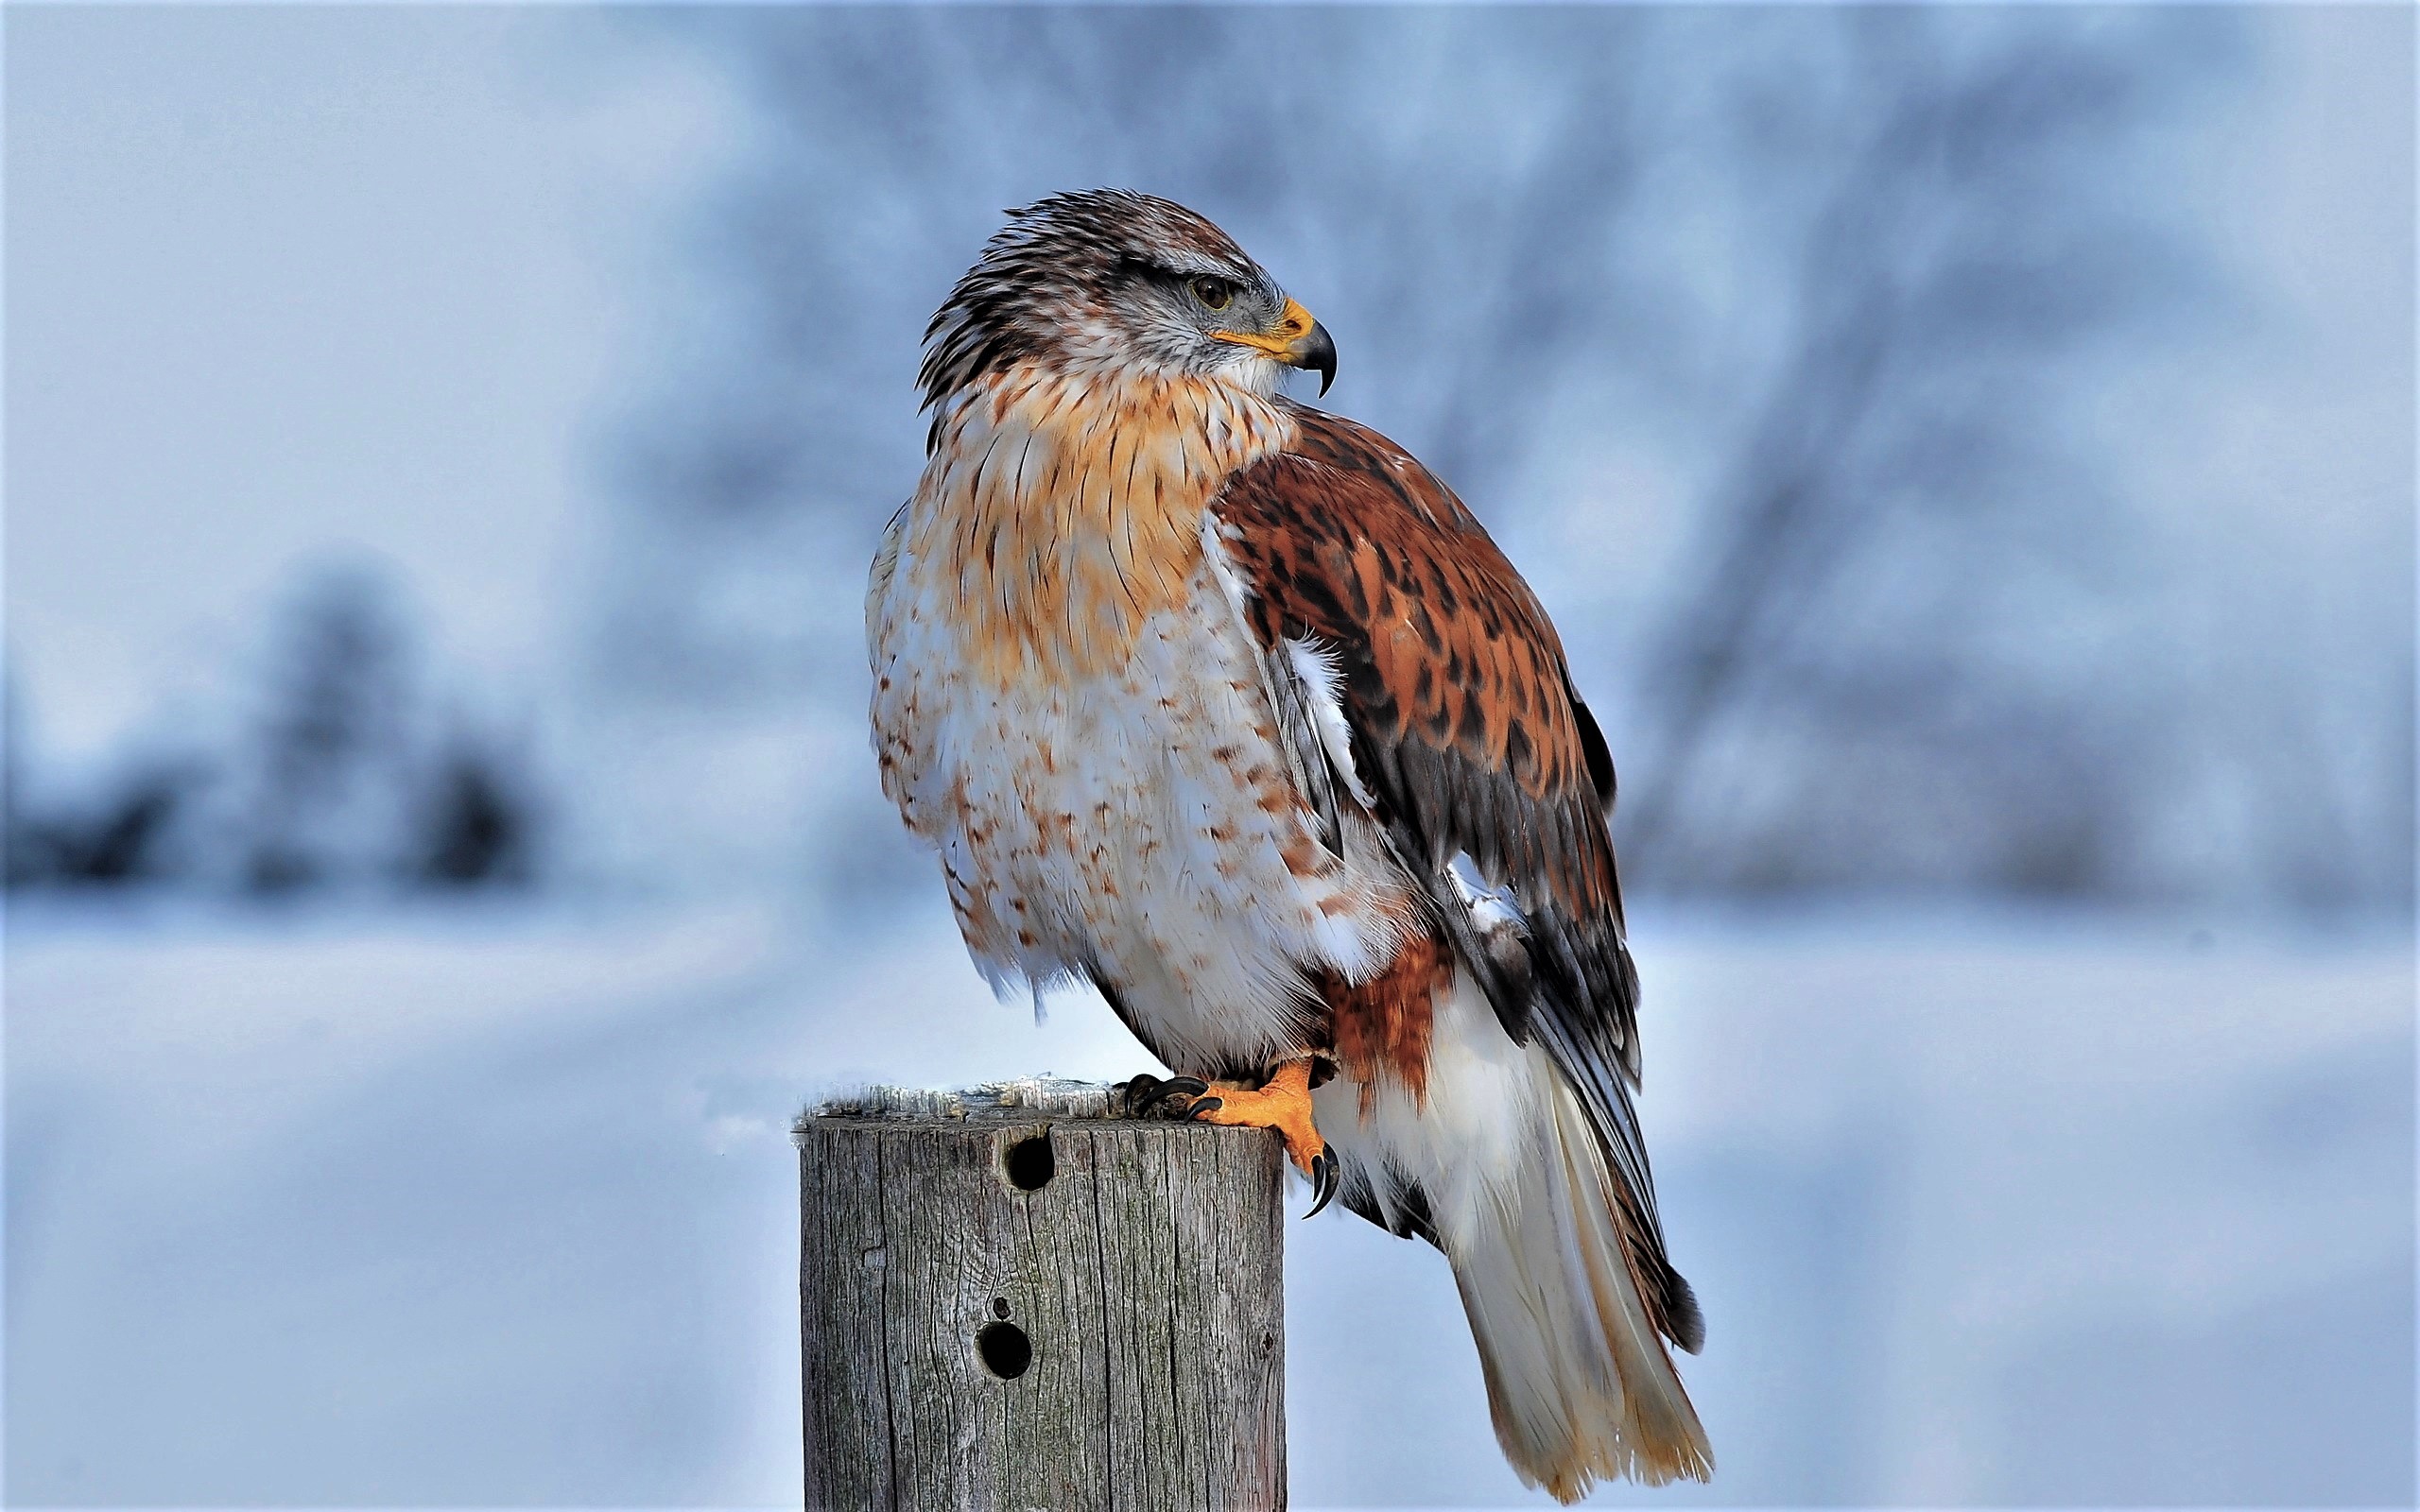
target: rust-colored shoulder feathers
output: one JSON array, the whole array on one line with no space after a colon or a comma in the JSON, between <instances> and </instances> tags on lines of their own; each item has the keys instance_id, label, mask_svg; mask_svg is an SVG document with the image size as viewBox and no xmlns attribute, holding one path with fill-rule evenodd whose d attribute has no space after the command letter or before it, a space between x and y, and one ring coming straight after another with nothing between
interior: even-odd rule
<instances>
[{"instance_id":1,"label":"rust-colored shoulder feathers","mask_svg":"<svg viewBox=\"0 0 2420 1512\"><path fill-rule=\"evenodd\" d=\"M1298 438L1287 451L1236 472L1211 504L1227 554L1247 593L1250 628L1265 649L1302 642L1334 664L1353 772L1410 871L1429 881L1438 919L1518 1042L1540 1034L1582 1096L1629 1192L1641 1237L1657 1235L1651 1183L1629 1091L1637 1082L1636 975L1628 951L1609 822L1615 778L1600 731L1572 685L1558 637L1532 593L1464 505L1416 460L1376 433L1342 419L1297 406ZM1694 1300L1651 1237L1640 1257L1674 1337L1690 1346L1700 1331ZM1519 921L1517 945L1490 942L1473 926L1472 892L1508 897Z\"/></svg>"}]
</instances>

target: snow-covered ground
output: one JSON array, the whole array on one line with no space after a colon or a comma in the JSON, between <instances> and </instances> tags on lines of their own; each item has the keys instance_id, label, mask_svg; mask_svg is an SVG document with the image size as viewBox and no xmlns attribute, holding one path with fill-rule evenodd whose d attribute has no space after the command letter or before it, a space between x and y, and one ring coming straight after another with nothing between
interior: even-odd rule
<instances>
[{"instance_id":1,"label":"snow-covered ground","mask_svg":"<svg viewBox=\"0 0 2420 1512\"><path fill-rule=\"evenodd\" d=\"M797 1491L792 1110L818 1089L854 1079L954 1083L1032 1070L1111 1077L1147 1062L1090 997L1057 997L1044 1024L988 997L937 911L877 939L842 938L772 907L673 914L478 913L279 924L17 910L7 949L7 1501L19 1504L781 1504ZM1648 915L1636 929L1649 988L1647 1114L1674 1253L1705 1299L1711 1343L1686 1368L1720 1458L1711 1488L1604 1497L1703 1503L2410 1503L2413 1494L2413 976L2409 937L2314 938L2058 919ZM1302 1506L1530 1504L1494 1450L1473 1351L1439 1258L1338 1213L1289 1231L1289 1411L1295 1501Z\"/></svg>"}]
</instances>

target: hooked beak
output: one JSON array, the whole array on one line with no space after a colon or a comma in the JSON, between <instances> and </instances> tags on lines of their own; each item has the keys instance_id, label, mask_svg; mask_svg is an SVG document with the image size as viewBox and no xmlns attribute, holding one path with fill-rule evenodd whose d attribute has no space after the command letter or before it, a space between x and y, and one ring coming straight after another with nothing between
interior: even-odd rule
<instances>
[{"instance_id":1,"label":"hooked beak","mask_svg":"<svg viewBox=\"0 0 2420 1512\"><path fill-rule=\"evenodd\" d=\"M1290 347L1283 359L1298 369L1317 371L1321 376L1320 395L1323 396L1332 384L1337 367L1337 352L1331 337L1322 326L1313 321L1308 331Z\"/></svg>"},{"instance_id":2,"label":"hooked beak","mask_svg":"<svg viewBox=\"0 0 2420 1512\"><path fill-rule=\"evenodd\" d=\"M1262 351L1291 367L1319 372L1322 379L1320 394L1323 396L1332 384L1337 366L1337 351L1329 335L1298 301L1288 299L1275 329L1266 335L1217 332L1215 337Z\"/></svg>"}]
</instances>

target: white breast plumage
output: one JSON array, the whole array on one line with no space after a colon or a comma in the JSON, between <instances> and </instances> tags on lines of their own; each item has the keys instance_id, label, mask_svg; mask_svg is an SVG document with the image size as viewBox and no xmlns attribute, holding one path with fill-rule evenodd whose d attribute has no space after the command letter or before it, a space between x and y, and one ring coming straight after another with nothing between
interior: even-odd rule
<instances>
[{"instance_id":1,"label":"white breast plumage","mask_svg":"<svg viewBox=\"0 0 2420 1512\"><path fill-rule=\"evenodd\" d=\"M1160 444L1094 444L1090 410L1046 382L1029 382L1005 399L969 404L877 558L867 611L874 665L873 726L886 787L916 831L939 849L952 902L972 954L996 988L1080 973L1107 985L1165 1060L1254 1067L1304 1050L1318 1005L1305 973L1326 969L1358 981L1393 955L1404 901L1391 872L1323 845L1214 539L1204 540L1205 506L1219 477L1283 438L1283 416L1223 395L1215 428L1172 403ZM1104 576L1091 581L1078 536L1117 541ZM1125 433L1153 417L1121 394ZM1011 448L1024 458L1024 490L999 458Z\"/></svg>"}]
</instances>

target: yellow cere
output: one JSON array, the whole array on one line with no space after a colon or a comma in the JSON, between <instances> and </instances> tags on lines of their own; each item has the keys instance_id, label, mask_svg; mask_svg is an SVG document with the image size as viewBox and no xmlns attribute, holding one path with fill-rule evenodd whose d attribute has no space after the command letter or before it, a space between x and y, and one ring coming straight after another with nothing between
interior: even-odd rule
<instances>
[{"instance_id":1,"label":"yellow cere","mask_svg":"<svg viewBox=\"0 0 2420 1512\"><path fill-rule=\"evenodd\" d=\"M1211 333L1216 338L1259 349L1283 359L1288 356L1290 346L1311 330L1315 322L1309 312L1297 301L1289 298L1273 331L1266 335L1222 332Z\"/></svg>"}]
</instances>

